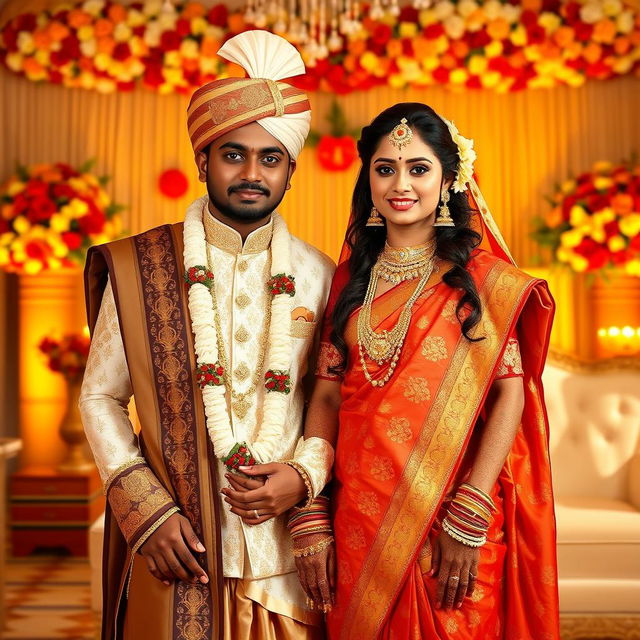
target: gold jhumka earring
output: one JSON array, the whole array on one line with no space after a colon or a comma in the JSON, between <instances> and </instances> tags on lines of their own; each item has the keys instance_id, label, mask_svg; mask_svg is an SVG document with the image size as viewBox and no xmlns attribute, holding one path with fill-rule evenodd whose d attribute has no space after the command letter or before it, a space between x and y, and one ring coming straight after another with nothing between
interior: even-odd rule
<instances>
[{"instance_id":1,"label":"gold jhumka earring","mask_svg":"<svg viewBox=\"0 0 640 640\"><path fill-rule=\"evenodd\" d=\"M370 214L365 226L370 227L383 227L384 225L383 220L375 206L371 210Z\"/></svg>"},{"instance_id":2,"label":"gold jhumka earring","mask_svg":"<svg viewBox=\"0 0 640 640\"><path fill-rule=\"evenodd\" d=\"M450 194L448 188L441 193L442 204L439 209L433 227L454 227L455 224L452 218L448 207L448 203L450 199Z\"/></svg>"}]
</instances>

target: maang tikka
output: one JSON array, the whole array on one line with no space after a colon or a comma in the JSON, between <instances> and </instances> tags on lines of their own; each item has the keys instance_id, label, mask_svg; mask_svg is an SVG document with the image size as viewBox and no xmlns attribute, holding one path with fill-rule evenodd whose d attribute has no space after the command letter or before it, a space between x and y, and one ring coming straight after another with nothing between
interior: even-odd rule
<instances>
[{"instance_id":1,"label":"maang tikka","mask_svg":"<svg viewBox=\"0 0 640 640\"><path fill-rule=\"evenodd\" d=\"M401 118L400 124L396 125L389 135L388 138L391 144L400 150L411 142L413 135L412 129L408 126L408 122L406 118Z\"/></svg>"}]
</instances>

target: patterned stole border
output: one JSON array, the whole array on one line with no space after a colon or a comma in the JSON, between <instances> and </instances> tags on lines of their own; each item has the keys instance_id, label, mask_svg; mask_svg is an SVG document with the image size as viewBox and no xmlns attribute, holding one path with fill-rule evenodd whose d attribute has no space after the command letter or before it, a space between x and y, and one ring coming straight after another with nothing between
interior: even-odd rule
<instances>
[{"instance_id":1,"label":"patterned stole border","mask_svg":"<svg viewBox=\"0 0 640 640\"><path fill-rule=\"evenodd\" d=\"M165 225L133 238L139 270L157 399L161 421L160 427L163 456L181 510L189 520L196 534L202 540L203 529L200 492L199 456L207 456L207 452L198 452L192 373L189 368L190 356L187 350L187 320L183 313L183 285L170 225ZM204 640L211 637L213 623L211 584L177 582L174 591L173 640ZM201 565L206 566L206 553L197 555Z\"/></svg>"},{"instance_id":2,"label":"patterned stole border","mask_svg":"<svg viewBox=\"0 0 640 640\"><path fill-rule=\"evenodd\" d=\"M420 543L424 538L440 502L445 488L458 463L462 449L468 438L487 391L487 384L478 385L477 380L489 380L518 311L535 281L503 262L499 262L488 273L481 289L483 316L480 324L476 326L475 335L485 336L485 340L475 343L461 339L420 433L363 567L348 604L340 637L345 639L376 638L393 603ZM501 312L491 314L487 311L497 309Z\"/></svg>"}]
</instances>

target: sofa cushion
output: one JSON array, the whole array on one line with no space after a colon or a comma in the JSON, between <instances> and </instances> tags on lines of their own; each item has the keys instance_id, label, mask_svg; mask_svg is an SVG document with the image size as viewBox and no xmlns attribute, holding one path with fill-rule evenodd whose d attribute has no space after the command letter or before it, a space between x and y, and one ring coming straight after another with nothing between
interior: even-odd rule
<instances>
[{"instance_id":1,"label":"sofa cushion","mask_svg":"<svg viewBox=\"0 0 640 640\"><path fill-rule=\"evenodd\" d=\"M556 510L558 545L558 559L559 575L564 579L584 578L593 579L628 579L640 582L640 512L628 503L622 501L603 498L595 498L556 496Z\"/></svg>"}]
</instances>

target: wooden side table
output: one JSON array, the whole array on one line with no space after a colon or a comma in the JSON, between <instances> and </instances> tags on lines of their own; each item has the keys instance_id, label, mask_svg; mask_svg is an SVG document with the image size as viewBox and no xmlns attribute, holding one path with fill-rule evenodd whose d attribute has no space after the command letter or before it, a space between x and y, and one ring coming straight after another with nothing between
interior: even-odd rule
<instances>
[{"instance_id":1,"label":"wooden side table","mask_svg":"<svg viewBox=\"0 0 640 640\"><path fill-rule=\"evenodd\" d=\"M6 538L6 460L16 455L22 447L21 440L13 438L0 438L0 572L3 576L0 580L0 637L2 637L5 626L5 615L4 611L5 603L5 580L6 572L5 570Z\"/></svg>"},{"instance_id":2,"label":"wooden side table","mask_svg":"<svg viewBox=\"0 0 640 640\"><path fill-rule=\"evenodd\" d=\"M25 556L40 548L48 549L62 547L68 549L73 556L88 556L88 529L105 508L105 500L99 475L95 468L83 473L61 472L49 467L29 467L14 473L11 478L10 505L13 556Z\"/></svg>"}]
</instances>

